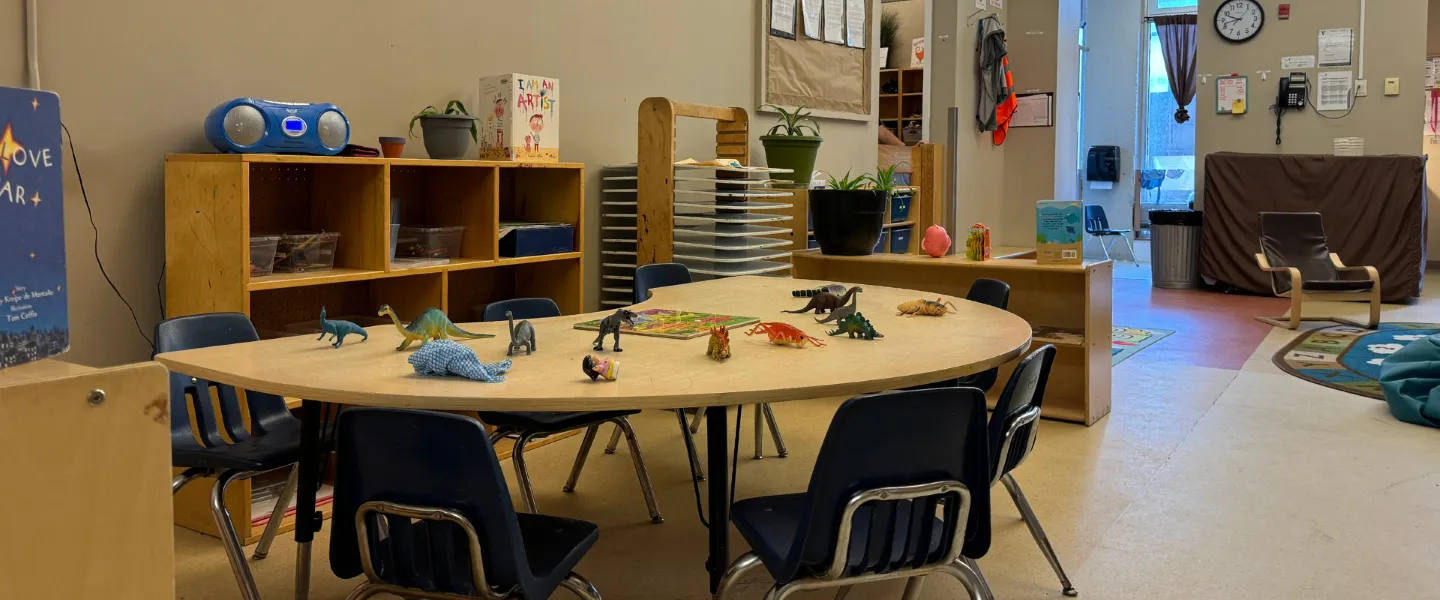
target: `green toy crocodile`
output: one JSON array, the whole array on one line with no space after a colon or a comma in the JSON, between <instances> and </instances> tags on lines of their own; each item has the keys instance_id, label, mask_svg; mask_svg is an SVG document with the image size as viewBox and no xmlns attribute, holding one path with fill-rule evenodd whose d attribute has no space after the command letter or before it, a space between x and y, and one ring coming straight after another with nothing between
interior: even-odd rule
<instances>
[{"instance_id":1,"label":"green toy crocodile","mask_svg":"<svg viewBox=\"0 0 1440 600\"><path fill-rule=\"evenodd\" d=\"M838 328L826 333L831 336L846 334L852 339L858 338L868 340L883 339L883 335L875 331L868 320L864 318L862 314L857 312L844 318L837 322Z\"/></svg>"},{"instance_id":2,"label":"green toy crocodile","mask_svg":"<svg viewBox=\"0 0 1440 600\"><path fill-rule=\"evenodd\" d=\"M381 307L377 313L381 316L389 315L405 340L395 350L405 350L412 342L419 341L422 348L429 340L448 339L452 336L464 339L494 338L494 334L479 334L467 332L458 328L438 308L428 308L407 327L402 324L393 309L388 304Z\"/></svg>"},{"instance_id":3,"label":"green toy crocodile","mask_svg":"<svg viewBox=\"0 0 1440 600\"><path fill-rule=\"evenodd\" d=\"M352 322L343 320L327 320L326 307L322 307L320 318L322 333L318 340L324 339L326 335L331 335L334 342L333 347L338 349L343 343L346 336L352 334L360 335L363 340L368 340L368 334L365 329Z\"/></svg>"}]
</instances>

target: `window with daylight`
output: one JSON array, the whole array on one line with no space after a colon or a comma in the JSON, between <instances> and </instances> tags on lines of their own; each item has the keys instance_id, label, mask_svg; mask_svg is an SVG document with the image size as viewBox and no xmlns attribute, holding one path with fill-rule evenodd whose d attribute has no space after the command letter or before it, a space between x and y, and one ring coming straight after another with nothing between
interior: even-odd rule
<instances>
[{"instance_id":1,"label":"window with daylight","mask_svg":"<svg viewBox=\"0 0 1440 600\"><path fill-rule=\"evenodd\" d=\"M1159 207L1184 207L1194 200L1195 186L1195 100L1186 107L1192 117L1185 123L1176 123L1176 101L1170 89L1160 38L1153 22L1147 21L1145 41L1142 47L1142 102L1140 182L1140 229L1148 229L1147 211ZM1163 5L1169 3L1179 4L1187 0L1155 0ZM1189 0L1192 7L1195 0Z\"/></svg>"},{"instance_id":2,"label":"window with daylight","mask_svg":"<svg viewBox=\"0 0 1440 600\"><path fill-rule=\"evenodd\" d=\"M1146 16L1153 16L1169 14L1195 13L1198 8L1198 0L1146 0Z\"/></svg>"}]
</instances>

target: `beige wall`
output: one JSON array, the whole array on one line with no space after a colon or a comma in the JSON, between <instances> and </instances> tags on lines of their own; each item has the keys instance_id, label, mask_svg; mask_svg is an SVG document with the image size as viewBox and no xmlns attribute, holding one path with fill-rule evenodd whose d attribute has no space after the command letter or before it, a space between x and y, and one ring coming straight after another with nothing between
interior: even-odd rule
<instances>
[{"instance_id":1,"label":"beige wall","mask_svg":"<svg viewBox=\"0 0 1440 600\"><path fill-rule=\"evenodd\" d=\"M913 39L924 37L925 19L925 0L902 0L895 2L887 2L882 5L884 10L896 12L900 19L900 26L895 38L894 45L887 63L887 68L907 68L911 65L909 53Z\"/></svg>"},{"instance_id":2,"label":"beige wall","mask_svg":"<svg viewBox=\"0 0 1440 600\"><path fill-rule=\"evenodd\" d=\"M74 135L100 233L101 251L110 275L136 308L147 333L159 317L156 286L163 259L163 157L166 152L210 152L200 129L205 115L215 104L239 96L338 103L352 121L354 142L374 146L378 135L403 135L410 115L421 107L454 98L473 100L480 76L510 71L558 77L564 86L562 160L588 163L589 223L598 223L598 166L635 160L637 106L648 95L726 106L755 106L757 2L737 0L711 3L647 0L537 3L440 1L419 5L375 0L298 2L218 3L157 0L142 2L41 1L40 48L43 87L61 94L64 120ZM145 358L149 353L124 308L100 276L91 252L92 234L68 163L66 201L74 361L108 365ZM836 172L873 170L875 154L875 123L826 120L819 167ZM24 85L22 0L0 0L0 85ZM678 142L681 156L713 157L713 128L683 128ZM591 306L598 290L598 235L590 234L587 261ZM407 156L424 156L418 139L407 146ZM756 124L769 124L773 118L760 114ZM758 141L754 158L764 163Z\"/></svg>"},{"instance_id":3,"label":"beige wall","mask_svg":"<svg viewBox=\"0 0 1440 600\"><path fill-rule=\"evenodd\" d=\"M1198 87L1196 157L1203 171L1203 157L1210 152L1227 151L1270 153L1332 153L1334 137L1363 136L1366 155L1421 153L1421 116L1424 108L1423 81L1426 29L1427 0L1372 0L1368 3L1365 76L1369 83L1369 96L1357 99L1352 114L1341 120L1323 120L1310 109L1288 111L1283 120L1283 144L1275 145L1275 119L1268 109L1277 94L1281 56L1316 54L1318 29L1359 28L1359 0L1321 0L1293 4L1292 19L1280 22L1275 17L1280 0L1260 0L1269 18L1259 36L1244 45L1225 42L1215 32L1210 20L1221 0L1200 0L1198 74L1237 73L1250 75L1249 114L1239 116L1216 114L1214 78ZM1388 77L1400 77L1402 95L1391 97L1383 96L1383 80ZM1332 69L1308 69L1313 91L1319 72ZM1271 69L1270 81L1261 81L1257 70ZM1358 41L1352 68L1358 77ZM1197 187L1203 183L1203 173L1197 176ZM1344 113L1326 113L1334 117Z\"/></svg>"},{"instance_id":4,"label":"beige wall","mask_svg":"<svg viewBox=\"0 0 1440 600\"><path fill-rule=\"evenodd\" d=\"M954 225L961 231L973 223L998 224L1001 220L1004 193L1005 149L992 146L990 134L978 131L975 118L976 80L975 53L977 27L966 19L974 10L971 3L935 1L927 45L928 113L927 126L929 139L945 145L947 165L953 156L960 157L954 175L959 182L959 194L952 209ZM948 147L948 107L960 107L958 121L959 140L955 147ZM1004 23L1008 12L1002 9L995 11ZM952 230L952 238L959 233Z\"/></svg>"}]
</instances>

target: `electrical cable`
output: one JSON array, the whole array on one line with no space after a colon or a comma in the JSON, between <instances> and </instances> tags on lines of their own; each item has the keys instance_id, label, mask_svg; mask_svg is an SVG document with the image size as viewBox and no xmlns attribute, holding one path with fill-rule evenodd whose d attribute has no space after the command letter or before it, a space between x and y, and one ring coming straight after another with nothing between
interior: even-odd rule
<instances>
[{"instance_id":1,"label":"electrical cable","mask_svg":"<svg viewBox=\"0 0 1440 600\"><path fill-rule=\"evenodd\" d=\"M155 352L155 343L140 324L135 310L121 292L106 271L101 259L98 232L90 202L87 194L72 135L62 121L62 129L69 142L72 161L75 167L75 171L94 236L93 250L96 262L102 275L117 297L124 303L130 314L137 330L150 346L152 350L152 356Z\"/></svg>"},{"instance_id":2,"label":"electrical cable","mask_svg":"<svg viewBox=\"0 0 1440 600\"><path fill-rule=\"evenodd\" d=\"M743 405L736 405L736 420L734 438L734 448L732 452L730 481L729 504L733 506L736 492L736 478L738 471L738 461L740 437L742 425ZM692 477L691 477L698 518L704 527L710 528L710 524L705 514L701 495L698 475L692 463L691 469ZM686 434L684 437L688 453L693 456L693 438ZM708 410L704 407L696 409L702 411Z\"/></svg>"},{"instance_id":3,"label":"electrical cable","mask_svg":"<svg viewBox=\"0 0 1440 600\"><path fill-rule=\"evenodd\" d=\"M1278 103L1270 106L1270 110L1276 115L1276 130L1275 145L1282 145L1281 128L1282 119L1286 111L1286 107Z\"/></svg>"}]
</instances>

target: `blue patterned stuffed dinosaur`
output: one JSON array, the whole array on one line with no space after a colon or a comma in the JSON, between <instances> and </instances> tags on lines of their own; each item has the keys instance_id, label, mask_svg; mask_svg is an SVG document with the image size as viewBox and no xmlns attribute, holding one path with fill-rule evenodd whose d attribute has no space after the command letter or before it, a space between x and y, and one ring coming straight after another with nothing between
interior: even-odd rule
<instances>
[{"instance_id":1,"label":"blue patterned stuffed dinosaur","mask_svg":"<svg viewBox=\"0 0 1440 600\"><path fill-rule=\"evenodd\" d=\"M422 346L409 356L408 360L418 375L443 376L456 375L483 382L504 382L503 374L513 365L510 359L494 363L481 363L473 350L467 346L448 340L436 340Z\"/></svg>"}]
</instances>

